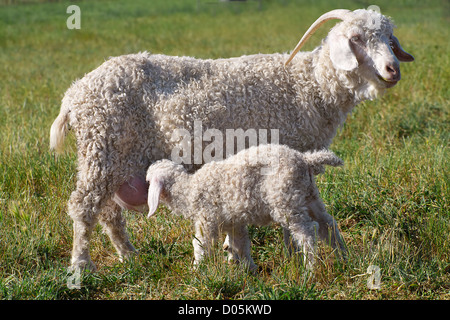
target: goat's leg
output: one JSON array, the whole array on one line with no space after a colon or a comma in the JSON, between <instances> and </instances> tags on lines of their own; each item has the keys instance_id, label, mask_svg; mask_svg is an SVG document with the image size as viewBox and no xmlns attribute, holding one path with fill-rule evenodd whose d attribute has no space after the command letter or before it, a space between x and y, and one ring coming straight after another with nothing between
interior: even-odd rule
<instances>
[{"instance_id":1,"label":"goat's leg","mask_svg":"<svg viewBox=\"0 0 450 320\"><path fill-rule=\"evenodd\" d=\"M289 254L291 255L296 252L300 251L300 249L296 242L292 237L290 232L288 228L283 227L283 238L286 249L287 249Z\"/></svg>"},{"instance_id":2,"label":"goat's leg","mask_svg":"<svg viewBox=\"0 0 450 320\"><path fill-rule=\"evenodd\" d=\"M290 222L288 227L294 239L298 245L303 247L304 262L308 269L312 269L315 262L316 244L316 234L319 227L318 223L314 221L308 216L304 216L298 221L294 221Z\"/></svg>"},{"instance_id":3,"label":"goat's leg","mask_svg":"<svg viewBox=\"0 0 450 320\"><path fill-rule=\"evenodd\" d=\"M315 197L313 201L308 204L308 212L311 217L319 223L318 235L321 240L330 245L333 249L337 249L341 259L341 256L345 261L347 258L347 249L345 245L342 237L339 231L337 223L335 219L329 214L326 211L325 205L323 203L318 197Z\"/></svg>"},{"instance_id":4,"label":"goat's leg","mask_svg":"<svg viewBox=\"0 0 450 320\"><path fill-rule=\"evenodd\" d=\"M232 249L231 243L230 241L230 237L228 233L226 233L226 237L223 244L223 251L224 249L227 253L227 261L231 263L235 261L239 261L239 256L237 255L237 251Z\"/></svg>"},{"instance_id":5,"label":"goat's leg","mask_svg":"<svg viewBox=\"0 0 450 320\"><path fill-rule=\"evenodd\" d=\"M233 255L233 253L230 246L230 241L229 236L227 233L222 247L223 249L223 250L227 251L228 255L228 261L232 262L230 261L236 260L238 259L237 255Z\"/></svg>"},{"instance_id":6,"label":"goat's leg","mask_svg":"<svg viewBox=\"0 0 450 320\"><path fill-rule=\"evenodd\" d=\"M205 256L209 256L211 254L211 250L214 244L217 239L217 233L214 228L211 227L201 221L195 221L195 236L193 240L194 252L194 266L197 267L201 262Z\"/></svg>"},{"instance_id":7,"label":"goat's leg","mask_svg":"<svg viewBox=\"0 0 450 320\"><path fill-rule=\"evenodd\" d=\"M77 188L71 195L68 206L69 215L73 221L74 236L73 237L73 246L71 262L71 269L87 269L95 272L96 268L90 257L89 251L89 247L92 231L98 220L98 215L101 209L101 204L99 200L98 193L88 188L83 183L77 182Z\"/></svg>"},{"instance_id":8,"label":"goat's leg","mask_svg":"<svg viewBox=\"0 0 450 320\"><path fill-rule=\"evenodd\" d=\"M109 200L103 209L99 217L99 221L103 228L105 232L109 237L119 256L120 262L136 253L136 250L129 240L129 238L126 229L126 221L122 214L122 210L120 206L116 204L113 200Z\"/></svg>"},{"instance_id":9,"label":"goat's leg","mask_svg":"<svg viewBox=\"0 0 450 320\"><path fill-rule=\"evenodd\" d=\"M227 232L228 246L226 249L229 253L228 260L230 262L239 262L243 264L249 268L249 270L255 270L257 267L254 262L251 256L251 240L250 242L247 226L242 226L236 227Z\"/></svg>"}]
</instances>

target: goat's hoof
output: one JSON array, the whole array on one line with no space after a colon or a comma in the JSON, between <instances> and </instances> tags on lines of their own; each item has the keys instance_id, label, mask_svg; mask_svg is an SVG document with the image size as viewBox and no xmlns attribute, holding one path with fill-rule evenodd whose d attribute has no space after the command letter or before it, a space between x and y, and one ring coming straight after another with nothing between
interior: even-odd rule
<instances>
[{"instance_id":1,"label":"goat's hoof","mask_svg":"<svg viewBox=\"0 0 450 320\"><path fill-rule=\"evenodd\" d=\"M95 272L98 270L97 269L94 263L90 260L80 260L73 262L69 268L68 267L68 271L72 273L79 270L80 271L86 271Z\"/></svg>"},{"instance_id":2,"label":"goat's hoof","mask_svg":"<svg viewBox=\"0 0 450 320\"><path fill-rule=\"evenodd\" d=\"M129 260L139 255L139 252L133 248L135 250L129 251L127 252L119 255L119 261L123 263L124 262Z\"/></svg>"}]
</instances>

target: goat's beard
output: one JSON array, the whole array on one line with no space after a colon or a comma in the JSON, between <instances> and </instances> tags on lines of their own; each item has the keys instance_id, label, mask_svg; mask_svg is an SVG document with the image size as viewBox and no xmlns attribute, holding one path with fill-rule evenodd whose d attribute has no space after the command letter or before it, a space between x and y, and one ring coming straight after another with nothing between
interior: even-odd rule
<instances>
[{"instance_id":1,"label":"goat's beard","mask_svg":"<svg viewBox=\"0 0 450 320\"><path fill-rule=\"evenodd\" d=\"M361 101L368 100L374 100L384 94L386 90L386 88L380 86L380 84L375 81L367 81L364 85L359 88L356 93L357 99Z\"/></svg>"}]
</instances>

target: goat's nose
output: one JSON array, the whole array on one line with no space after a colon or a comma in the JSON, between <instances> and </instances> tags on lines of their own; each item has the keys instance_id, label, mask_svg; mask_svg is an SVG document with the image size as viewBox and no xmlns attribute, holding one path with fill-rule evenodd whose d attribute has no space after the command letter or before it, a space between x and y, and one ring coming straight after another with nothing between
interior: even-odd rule
<instances>
[{"instance_id":1,"label":"goat's nose","mask_svg":"<svg viewBox=\"0 0 450 320\"><path fill-rule=\"evenodd\" d=\"M386 70L389 75L392 81L393 80L399 80L400 76L400 72L399 67L392 64L388 64L387 66L386 64Z\"/></svg>"},{"instance_id":2,"label":"goat's nose","mask_svg":"<svg viewBox=\"0 0 450 320\"><path fill-rule=\"evenodd\" d=\"M395 68L389 65L386 66L386 70L389 74L394 75L396 75L397 72L396 72Z\"/></svg>"}]
</instances>

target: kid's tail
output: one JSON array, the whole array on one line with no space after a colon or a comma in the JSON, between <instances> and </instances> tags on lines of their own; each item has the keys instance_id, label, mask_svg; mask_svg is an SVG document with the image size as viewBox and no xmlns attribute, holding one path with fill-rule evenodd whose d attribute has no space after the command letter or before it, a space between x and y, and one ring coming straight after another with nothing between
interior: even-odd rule
<instances>
[{"instance_id":1,"label":"kid's tail","mask_svg":"<svg viewBox=\"0 0 450 320\"><path fill-rule=\"evenodd\" d=\"M313 170L314 175L316 175L324 172L324 165L328 165L336 167L344 165L343 161L332 152L327 150L319 150L321 151L308 152L303 155L306 162Z\"/></svg>"}]
</instances>

